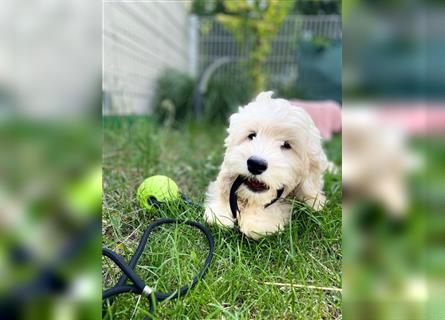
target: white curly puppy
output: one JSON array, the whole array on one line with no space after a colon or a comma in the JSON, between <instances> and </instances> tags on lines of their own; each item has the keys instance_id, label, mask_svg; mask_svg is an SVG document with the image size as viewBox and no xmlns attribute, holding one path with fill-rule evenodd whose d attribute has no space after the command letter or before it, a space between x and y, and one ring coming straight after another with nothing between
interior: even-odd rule
<instances>
[{"instance_id":1,"label":"white curly puppy","mask_svg":"<svg viewBox=\"0 0 445 320\"><path fill-rule=\"evenodd\" d=\"M322 148L320 134L310 116L301 108L292 105L285 99L271 99L273 92L261 92L255 100L244 107L230 117L230 123L225 141L226 153L217 179L209 185L205 203L205 219L210 223L214 223L233 228L236 222L233 217L229 202L230 189L239 175L245 179L237 192L239 212L236 219L242 232L249 237L256 239L279 230L289 222L291 215L291 205L283 198L296 198L304 201L316 210L320 210L324 206L325 198L322 191L323 183L323 173L327 166L327 160Z\"/></svg>"}]
</instances>

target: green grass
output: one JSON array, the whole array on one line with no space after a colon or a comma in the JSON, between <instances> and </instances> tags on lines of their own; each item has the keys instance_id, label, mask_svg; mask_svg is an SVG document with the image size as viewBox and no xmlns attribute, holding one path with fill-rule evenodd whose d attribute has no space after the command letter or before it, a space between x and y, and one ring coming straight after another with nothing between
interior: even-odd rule
<instances>
[{"instance_id":1,"label":"green grass","mask_svg":"<svg viewBox=\"0 0 445 320\"><path fill-rule=\"evenodd\" d=\"M322 212L315 212L294 200L293 218L289 226L279 233L258 241L249 240L237 232L210 226L216 245L214 258L207 276L183 299L161 303L156 310L156 319L341 319L341 293L337 291L318 290L306 286L341 287L341 263L342 259L341 242L341 174L326 174L325 186L328 202ZM103 244L109 248L117 251L129 260L143 232L150 222L162 217L171 217L183 220L191 219L203 222L203 210L201 206L208 183L215 178L223 157L223 141L226 131L223 125L206 126L189 124L180 129L157 128L148 118L104 118L104 149ZM197 230L179 225L164 227L153 234L139 263L137 271L147 284L161 291L173 290L190 281L200 268L207 254L207 244L204 238ZM135 198L136 190L144 178L156 174L167 175L176 181L183 192L194 200L196 205L188 206L181 203L173 203L161 210L149 212L140 208ZM127 294L118 297L112 306L105 309L107 319L140 319L148 315L148 302L138 296ZM110 261L103 259L103 269L104 288L110 287L120 276L119 271ZM337 136L326 145L327 155L337 163L341 162L341 138ZM304 285L302 287L285 287L264 282Z\"/></svg>"}]
</instances>

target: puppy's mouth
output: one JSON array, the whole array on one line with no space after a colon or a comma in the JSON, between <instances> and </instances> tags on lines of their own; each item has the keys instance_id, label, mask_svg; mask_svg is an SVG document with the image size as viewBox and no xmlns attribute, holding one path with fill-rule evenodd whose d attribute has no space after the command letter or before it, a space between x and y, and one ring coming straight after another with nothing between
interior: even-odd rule
<instances>
[{"instance_id":1,"label":"puppy's mouth","mask_svg":"<svg viewBox=\"0 0 445 320\"><path fill-rule=\"evenodd\" d=\"M244 182L244 183L250 191L257 192L263 192L269 190L269 186L268 186L264 183L254 178L246 178Z\"/></svg>"}]
</instances>

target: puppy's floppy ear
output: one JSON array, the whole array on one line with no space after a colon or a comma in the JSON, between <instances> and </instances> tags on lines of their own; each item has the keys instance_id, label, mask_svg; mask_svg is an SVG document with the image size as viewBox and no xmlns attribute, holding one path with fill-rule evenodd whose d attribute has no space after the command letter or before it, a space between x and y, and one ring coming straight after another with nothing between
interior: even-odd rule
<instances>
[{"instance_id":1,"label":"puppy's floppy ear","mask_svg":"<svg viewBox=\"0 0 445 320\"><path fill-rule=\"evenodd\" d=\"M289 194L305 201L316 208L315 201L324 202L324 197L322 192L323 184L323 174L326 169L328 164L326 156L322 147L321 135L310 116L302 109L295 107L299 112L299 116L300 120L298 125L300 129L298 134L304 134L304 147L299 150L301 153L303 169L303 175L300 184Z\"/></svg>"}]
</instances>

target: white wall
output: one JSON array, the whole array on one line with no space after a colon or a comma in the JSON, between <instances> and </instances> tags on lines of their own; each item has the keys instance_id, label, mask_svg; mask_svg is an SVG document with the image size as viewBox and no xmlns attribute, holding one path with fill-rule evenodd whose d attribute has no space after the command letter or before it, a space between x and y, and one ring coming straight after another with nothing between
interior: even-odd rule
<instances>
[{"instance_id":1,"label":"white wall","mask_svg":"<svg viewBox=\"0 0 445 320\"><path fill-rule=\"evenodd\" d=\"M186 72L190 70L189 24L188 13L189 1L130 1L124 2L104 1L103 68L103 90L108 97L104 101L104 114L145 114L151 112L151 101L154 93L157 76L166 68L170 67Z\"/></svg>"}]
</instances>

